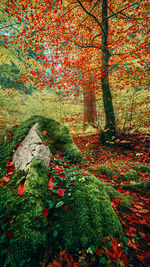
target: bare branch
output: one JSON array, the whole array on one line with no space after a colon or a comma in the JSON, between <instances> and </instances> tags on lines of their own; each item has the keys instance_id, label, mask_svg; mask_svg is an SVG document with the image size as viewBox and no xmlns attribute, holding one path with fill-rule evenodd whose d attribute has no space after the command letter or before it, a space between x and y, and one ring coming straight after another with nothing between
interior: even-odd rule
<instances>
[{"instance_id":1,"label":"bare branch","mask_svg":"<svg viewBox=\"0 0 150 267\"><path fill-rule=\"evenodd\" d=\"M94 37L93 38L91 42L93 45L93 41L98 37L102 35L100 34L102 33L98 34Z\"/></svg>"},{"instance_id":2,"label":"bare branch","mask_svg":"<svg viewBox=\"0 0 150 267\"><path fill-rule=\"evenodd\" d=\"M92 12L97 5L100 0L97 0L97 1L90 11L90 14ZM80 26L85 22L89 15L85 17L85 19L78 25Z\"/></svg>"},{"instance_id":3,"label":"bare branch","mask_svg":"<svg viewBox=\"0 0 150 267\"><path fill-rule=\"evenodd\" d=\"M21 22L16 22L16 23L4 26L0 28L0 30L5 29L3 28L11 27L18 24L21 25Z\"/></svg>"},{"instance_id":4,"label":"bare branch","mask_svg":"<svg viewBox=\"0 0 150 267\"><path fill-rule=\"evenodd\" d=\"M143 1L144 0L139 0L141 1L137 1L137 2L132 4L128 7L124 8L116 13L112 12L114 13L107 18L108 19L112 17L116 16L116 15L121 13L122 15L122 11L129 9L129 8L134 6L134 5Z\"/></svg>"},{"instance_id":5,"label":"bare branch","mask_svg":"<svg viewBox=\"0 0 150 267\"><path fill-rule=\"evenodd\" d=\"M90 13L83 5L80 0L77 0L80 5L82 8L86 13L87 14L91 17L97 22L101 29L105 37L106 40L106 35L104 30L100 22L97 18L97 17Z\"/></svg>"},{"instance_id":6,"label":"bare branch","mask_svg":"<svg viewBox=\"0 0 150 267\"><path fill-rule=\"evenodd\" d=\"M92 44L89 44L85 45L87 44L84 45L80 44L75 41L75 45L76 45L81 48L92 48L101 49L101 47L96 46Z\"/></svg>"}]
</instances>

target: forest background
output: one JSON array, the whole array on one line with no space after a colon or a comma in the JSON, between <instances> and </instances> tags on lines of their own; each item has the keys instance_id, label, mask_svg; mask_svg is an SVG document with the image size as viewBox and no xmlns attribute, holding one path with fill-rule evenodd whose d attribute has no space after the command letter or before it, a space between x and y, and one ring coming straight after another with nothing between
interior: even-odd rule
<instances>
[{"instance_id":1,"label":"forest background","mask_svg":"<svg viewBox=\"0 0 150 267\"><path fill-rule=\"evenodd\" d=\"M144 133L148 133L149 93L148 69L149 65L148 58L148 4L146 0L142 1L66 1L8 1L2 0L0 11L1 16L0 27L1 42L0 55L0 77L1 131L22 121L35 114L42 115L53 118L65 124L69 129L71 133L81 133L86 129L88 124L92 126L88 129L93 133L96 129L105 130L107 113L104 102L104 91L102 87L102 79L109 75L109 87L112 98L117 132L126 133L138 131ZM103 66L103 55L108 55L108 66ZM108 32L107 41L103 31ZM106 100L108 107L111 95ZM113 123L108 115L110 127Z\"/></svg>"}]
</instances>

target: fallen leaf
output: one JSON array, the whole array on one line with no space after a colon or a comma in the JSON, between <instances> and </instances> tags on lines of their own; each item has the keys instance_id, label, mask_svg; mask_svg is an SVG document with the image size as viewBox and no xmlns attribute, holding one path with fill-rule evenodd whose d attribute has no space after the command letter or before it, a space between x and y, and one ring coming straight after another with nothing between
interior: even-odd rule
<instances>
[{"instance_id":1,"label":"fallen leaf","mask_svg":"<svg viewBox=\"0 0 150 267\"><path fill-rule=\"evenodd\" d=\"M54 182L53 175L51 175L48 183L48 189L52 191L54 186Z\"/></svg>"},{"instance_id":2,"label":"fallen leaf","mask_svg":"<svg viewBox=\"0 0 150 267\"><path fill-rule=\"evenodd\" d=\"M68 210L68 206L66 204L64 207L65 212L66 211Z\"/></svg>"},{"instance_id":3,"label":"fallen leaf","mask_svg":"<svg viewBox=\"0 0 150 267\"><path fill-rule=\"evenodd\" d=\"M41 132L44 133L42 134L46 136L48 132L46 131Z\"/></svg>"},{"instance_id":4,"label":"fallen leaf","mask_svg":"<svg viewBox=\"0 0 150 267\"><path fill-rule=\"evenodd\" d=\"M65 190L66 189L57 189L58 191L57 195L61 197L64 196Z\"/></svg>"},{"instance_id":5,"label":"fallen leaf","mask_svg":"<svg viewBox=\"0 0 150 267\"><path fill-rule=\"evenodd\" d=\"M1 188L4 184L4 182L1 178L0 182L0 186Z\"/></svg>"},{"instance_id":6,"label":"fallen leaf","mask_svg":"<svg viewBox=\"0 0 150 267\"><path fill-rule=\"evenodd\" d=\"M104 253L104 251L102 249L98 248L96 248L95 251L96 254L101 257Z\"/></svg>"},{"instance_id":7,"label":"fallen leaf","mask_svg":"<svg viewBox=\"0 0 150 267\"><path fill-rule=\"evenodd\" d=\"M18 189L18 193L21 197L23 195L25 188L25 186L21 184L22 185L19 185Z\"/></svg>"},{"instance_id":8,"label":"fallen leaf","mask_svg":"<svg viewBox=\"0 0 150 267\"><path fill-rule=\"evenodd\" d=\"M59 165L56 165L56 169L59 173L63 171L62 170Z\"/></svg>"},{"instance_id":9,"label":"fallen leaf","mask_svg":"<svg viewBox=\"0 0 150 267\"><path fill-rule=\"evenodd\" d=\"M142 232L139 232L140 235L143 239L148 240L148 236Z\"/></svg>"},{"instance_id":10,"label":"fallen leaf","mask_svg":"<svg viewBox=\"0 0 150 267\"><path fill-rule=\"evenodd\" d=\"M5 176L2 178L3 182L7 182L6 183L10 181L10 177L9 176Z\"/></svg>"},{"instance_id":11,"label":"fallen leaf","mask_svg":"<svg viewBox=\"0 0 150 267\"><path fill-rule=\"evenodd\" d=\"M49 213L48 209L46 207L43 211L42 215L43 213L43 217L44 215L46 217Z\"/></svg>"}]
</instances>

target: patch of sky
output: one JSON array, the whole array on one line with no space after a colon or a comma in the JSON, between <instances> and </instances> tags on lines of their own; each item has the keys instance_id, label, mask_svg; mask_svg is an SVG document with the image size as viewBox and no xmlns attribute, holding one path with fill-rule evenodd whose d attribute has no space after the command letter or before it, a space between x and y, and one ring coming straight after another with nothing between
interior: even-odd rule
<instances>
[{"instance_id":1,"label":"patch of sky","mask_svg":"<svg viewBox=\"0 0 150 267\"><path fill-rule=\"evenodd\" d=\"M64 41L62 42L61 43L61 47L63 45L68 46L68 43L67 45L68 41Z\"/></svg>"},{"instance_id":2,"label":"patch of sky","mask_svg":"<svg viewBox=\"0 0 150 267\"><path fill-rule=\"evenodd\" d=\"M46 76L48 77L52 77L53 75L51 69L47 69L46 72Z\"/></svg>"},{"instance_id":3,"label":"patch of sky","mask_svg":"<svg viewBox=\"0 0 150 267\"><path fill-rule=\"evenodd\" d=\"M109 51L111 53L113 53L115 50L115 48L110 48Z\"/></svg>"},{"instance_id":4,"label":"patch of sky","mask_svg":"<svg viewBox=\"0 0 150 267\"><path fill-rule=\"evenodd\" d=\"M127 36L131 39L134 37L134 34L131 33Z\"/></svg>"},{"instance_id":5,"label":"patch of sky","mask_svg":"<svg viewBox=\"0 0 150 267\"><path fill-rule=\"evenodd\" d=\"M134 3L133 5L136 11L137 5L138 7L137 3Z\"/></svg>"},{"instance_id":6,"label":"patch of sky","mask_svg":"<svg viewBox=\"0 0 150 267\"><path fill-rule=\"evenodd\" d=\"M149 51L150 49L150 42L147 46L146 50ZM149 63L148 61L147 63Z\"/></svg>"}]
</instances>

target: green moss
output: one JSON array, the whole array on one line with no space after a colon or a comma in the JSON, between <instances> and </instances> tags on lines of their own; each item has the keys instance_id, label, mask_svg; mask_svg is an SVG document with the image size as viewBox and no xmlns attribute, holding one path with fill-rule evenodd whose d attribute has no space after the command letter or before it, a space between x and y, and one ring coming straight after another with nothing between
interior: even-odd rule
<instances>
[{"instance_id":1,"label":"green moss","mask_svg":"<svg viewBox=\"0 0 150 267\"><path fill-rule=\"evenodd\" d=\"M8 131L7 130L3 136L1 136L0 143L0 151L1 149L0 157L0 161L1 175L6 171L5 166L8 159L12 157L13 153L13 152L20 144L23 140L29 131L32 126L36 123L38 123L40 129L39 134L41 138L50 148L53 154L54 153L55 153L57 148L60 149L69 160L75 163L77 162L81 162L82 158L82 155L78 148L74 144L72 139L69 134L67 127L52 119L50 119L40 116L33 116L24 122L20 124L17 128L13 128ZM43 131L47 131L47 135L42 134ZM49 138L52 137L53 141Z\"/></svg>"},{"instance_id":2,"label":"green moss","mask_svg":"<svg viewBox=\"0 0 150 267\"><path fill-rule=\"evenodd\" d=\"M133 198L132 196L128 195L125 196L123 195L118 191L111 186L105 186L105 189L111 200L114 198L122 200L121 201L121 202L119 206L119 209L125 211L126 211L132 206Z\"/></svg>"},{"instance_id":3,"label":"green moss","mask_svg":"<svg viewBox=\"0 0 150 267\"><path fill-rule=\"evenodd\" d=\"M62 243L65 249L69 249L74 251L78 248L87 248L91 245L99 246L101 238L108 235L113 236L117 235L118 233L122 234L122 227L117 216L114 211L111 205L110 199L106 192L103 184L99 182L97 178L89 174L86 178L86 180L81 179L79 174L79 179L75 183L72 190L71 195L66 194L65 198L65 202L68 206L68 209L65 213L63 209L59 209L58 221L61 226L61 230L60 237Z\"/></svg>"},{"instance_id":4,"label":"green moss","mask_svg":"<svg viewBox=\"0 0 150 267\"><path fill-rule=\"evenodd\" d=\"M101 175L102 174L108 176L106 177L111 177L115 175L115 173L113 167L111 167L111 166L107 164L102 164L104 165L98 165L96 169L96 173L97 175ZM88 167L88 170L93 172L93 169L95 172L95 167L92 168L91 166L89 169Z\"/></svg>"},{"instance_id":5,"label":"green moss","mask_svg":"<svg viewBox=\"0 0 150 267\"><path fill-rule=\"evenodd\" d=\"M72 162L80 163L82 160L82 155L83 154L79 153L79 151L74 143L69 143L61 146L61 150L64 155L66 155L66 159L67 159Z\"/></svg>"},{"instance_id":6,"label":"green moss","mask_svg":"<svg viewBox=\"0 0 150 267\"><path fill-rule=\"evenodd\" d=\"M129 170L129 171L124 174L120 175L122 174L119 175L119 179L123 181L127 181L136 180L138 179L138 175L136 171L132 169Z\"/></svg>"},{"instance_id":7,"label":"green moss","mask_svg":"<svg viewBox=\"0 0 150 267\"><path fill-rule=\"evenodd\" d=\"M142 190L142 192L148 192L150 189L150 181L140 181L142 182L134 183L136 182L132 182L129 184L122 184L118 185L125 189L130 189L134 191L138 191L137 192Z\"/></svg>"},{"instance_id":8,"label":"green moss","mask_svg":"<svg viewBox=\"0 0 150 267\"><path fill-rule=\"evenodd\" d=\"M74 168L71 166L65 169L64 164L61 165L61 158L55 157L51 161L51 166L48 171L42 162L38 159L34 158L28 169L23 172L16 172L11 178L10 182L0 189L0 205L1 211L0 224L2 227L0 230L2 236L4 236L6 231L12 231L10 240L6 237L0 244L1 248L7 248L6 253L12 256L17 266L40 266L40 261L43 257L46 250L51 248L51 255L53 249L58 248L58 244L63 249L68 249L73 252L83 248L86 249L92 245L98 247L101 243L100 239L106 236L115 236L119 233L123 237L123 230L119 220L114 210L111 205L111 193L114 197L114 193L123 196L114 189L109 190L94 176L87 172L83 173L78 167ZM51 192L47 187L49 176L52 172L55 180L54 192ZM24 184L25 190L21 197L18 193L18 188L19 184ZM56 164L61 167L65 176L65 180L56 170ZM58 196L57 191L59 187L65 189L65 193L63 197ZM49 214L47 217L43 216L43 210L49 207ZM5 253L2 257L2 262L5 261ZM64 210L64 206L68 206L68 210ZM49 219L53 223L49 227ZM126 197L122 197L122 202L125 201Z\"/></svg>"},{"instance_id":9,"label":"green moss","mask_svg":"<svg viewBox=\"0 0 150 267\"><path fill-rule=\"evenodd\" d=\"M95 177L88 173L83 175L80 170L71 168L66 171L66 179L57 180L58 174L55 174L57 187L60 188L60 184L63 183L61 187L66 189L64 197L59 198L56 194L51 194L47 188L48 178L48 171L44 164L38 159L34 158L28 169L24 172L16 172L13 176L8 184L0 189L0 205L1 211L0 224L4 227L0 229L2 236L7 231L12 231L11 239L5 238L1 244L1 248L7 248L8 255L14 255L13 258L17 266L26 266L30 263L30 266L39 266L39 263L48 247L54 248L57 242L60 244L63 249L68 249L72 252L82 248L87 248L91 245L100 246L100 239L107 235L112 236L123 233L122 227L118 218L114 210L111 205L110 199L103 184ZM43 216L43 211L48 205L47 199L54 202L54 206L49 211L49 219L52 220L52 227L49 226L48 218ZM25 191L21 197L18 193L18 187L20 183L24 183ZM63 201L60 207L55 206L59 201ZM64 205L68 205L68 210L64 211ZM68 183L75 181L71 186ZM4 222L8 219L8 223Z\"/></svg>"},{"instance_id":10,"label":"green moss","mask_svg":"<svg viewBox=\"0 0 150 267\"><path fill-rule=\"evenodd\" d=\"M130 169L128 172L126 168L126 166L125 166L121 168L125 170L123 171L127 171L124 174L120 174L117 170L118 169L114 166L111 166L107 164L102 164L104 165L97 166L97 167L95 171L95 166L93 167L88 168L88 170L92 172L94 171L96 175L100 175L102 174L106 176L107 177L111 177L116 176L119 180L126 181L137 180L138 178L138 174L135 169ZM143 167L148 167L146 166L145 166ZM146 168L144 169L149 169L147 168Z\"/></svg>"},{"instance_id":11,"label":"green moss","mask_svg":"<svg viewBox=\"0 0 150 267\"><path fill-rule=\"evenodd\" d=\"M150 166L143 165L137 164L139 165L135 165L133 168L137 171L144 172L145 173L146 172L150 173Z\"/></svg>"},{"instance_id":12,"label":"green moss","mask_svg":"<svg viewBox=\"0 0 150 267\"><path fill-rule=\"evenodd\" d=\"M43 252L47 247L49 230L48 225L48 221L46 217L44 217L42 213L46 206L46 202L49 196L49 192L47 188L48 178L48 171L43 163L39 159L34 159L29 169L24 173L25 179L25 191L21 197L18 193L18 185L14 184L20 180L19 173L15 173L10 182L5 186L0 189L0 204L1 214L4 214L0 218L0 224L3 226L0 230L1 236L5 236L5 242L2 242L0 245L3 249L7 248L8 255L13 255L14 260L17 266L21 266L22 260L28 259L29 262L28 256L31 257L30 261L33 266L39 266L35 260L36 258L39 262L42 254L43 257ZM11 234L11 240L7 236L10 230ZM27 266L26 260L22 266ZM34 258L34 262L32 262L32 258ZM39 253L37 254L38 249Z\"/></svg>"}]
</instances>

